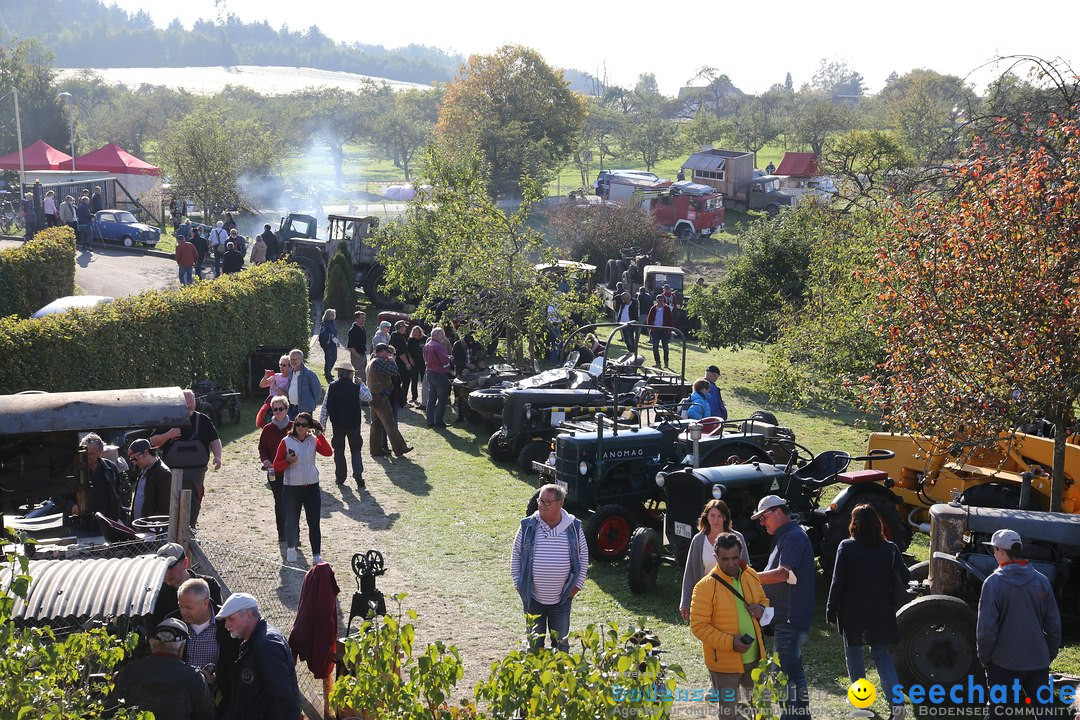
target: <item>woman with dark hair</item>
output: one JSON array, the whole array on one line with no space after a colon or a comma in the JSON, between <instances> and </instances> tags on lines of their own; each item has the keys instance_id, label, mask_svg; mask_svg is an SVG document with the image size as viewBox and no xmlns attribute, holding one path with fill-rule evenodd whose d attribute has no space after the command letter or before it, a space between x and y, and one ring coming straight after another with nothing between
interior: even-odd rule
<instances>
[{"instance_id":1,"label":"woman with dark hair","mask_svg":"<svg viewBox=\"0 0 1080 720\"><path fill-rule=\"evenodd\" d=\"M899 681L889 651L889 645L900 641L895 615L894 588L898 581L906 583L911 576L896 545L885 538L880 516L872 505L864 503L853 508L849 529L850 538L842 541L838 548L826 609L827 622L836 624L843 637L848 674L852 683L866 677L864 645L870 645L872 657L880 678L879 686L891 690ZM891 720L896 720L904 715L904 704L891 706Z\"/></svg>"},{"instance_id":2,"label":"woman with dark hair","mask_svg":"<svg viewBox=\"0 0 1080 720\"><path fill-rule=\"evenodd\" d=\"M299 521L302 508L306 516L311 547L313 565L321 562L321 529L320 525L321 493L315 455L333 456L332 447L323 435L323 428L309 412L299 412L294 421L292 429L280 442L274 461L274 472L283 473L283 498L285 509L286 535L286 561L296 562L299 537Z\"/></svg>"},{"instance_id":3,"label":"woman with dark hair","mask_svg":"<svg viewBox=\"0 0 1080 720\"><path fill-rule=\"evenodd\" d=\"M731 511L722 500L714 499L707 502L698 520L699 531L692 539L685 566L679 612L685 620L689 620L689 611L694 587L698 581L714 568L716 563L714 548L716 538L721 534L727 532L734 534L739 540L741 547L740 561L749 565L749 559L745 539L742 534L733 529Z\"/></svg>"},{"instance_id":4,"label":"woman with dark hair","mask_svg":"<svg viewBox=\"0 0 1080 720\"><path fill-rule=\"evenodd\" d=\"M426 407L423 403L419 402L419 392L418 387L422 387L425 373L425 365L423 357L423 349L427 340L422 329L419 325L415 325L411 328L407 342L407 352L412 361L409 378L409 389L411 396L411 403L417 407Z\"/></svg>"}]
</instances>

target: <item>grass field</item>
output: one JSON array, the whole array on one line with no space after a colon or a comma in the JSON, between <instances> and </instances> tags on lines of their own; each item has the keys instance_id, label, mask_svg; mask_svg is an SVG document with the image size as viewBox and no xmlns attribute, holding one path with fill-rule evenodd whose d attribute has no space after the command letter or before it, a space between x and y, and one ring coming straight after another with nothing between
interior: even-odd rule
<instances>
[{"instance_id":1,"label":"grass field","mask_svg":"<svg viewBox=\"0 0 1080 720\"><path fill-rule=\"evenodd\" d=\"M480 663L466 677L486 674L487 663L514 648L521 633L520 603L508 577L509 546L537 479L489 460L485 448L488 431L476 425L456 425L441 434L425 429L421 414L408 409L401 414L405 435L417 448L410 463L379 464L387 470L384 478L376 467L367 482L379 521L367 521L373 542L398 574L394 582L379 582L386 592L409 592L405 607L422 607L416 638L424 643L443 638L459 645L468 663ZM591 564L586 588L573 605L572 626L576 630L590 623L644 624L660 634L668 662L683 666L691 688L706 688L709 680L701 659L701 648L678 613L680 571L668 566L661 570L657 589L650 595L633 595L627 587L625 562ZM849 717L846 693L848 685L840 637L827 629L823 615L827 589L818 577L816 618L804 656L813 695L815 717ZM766 366L759 351L712 352L690 344L687 355L687 377L699 377L706 365L716 363L721 371L719 383L732 417L744 417L768 404L751 388ZM844 449L856 454L865 448L867 431L857 426L859 416L770 408L795 431L799 442L813 450ZM1080 673L1080 650L1069 646L1059 656L1054 669ZM241 448L253 446L256 436L246 428L226 428L225 439ZM919 537L910 550L919 559L927 558L927 540ZM880 693L874 709L881 718L889 715ZM455 697L471 696L471 683L461 683ZM254 405L245 409L244 418L255 411ZM876 672L870 671L870 681L877 682Z\"/></svg>"}]
</instances>

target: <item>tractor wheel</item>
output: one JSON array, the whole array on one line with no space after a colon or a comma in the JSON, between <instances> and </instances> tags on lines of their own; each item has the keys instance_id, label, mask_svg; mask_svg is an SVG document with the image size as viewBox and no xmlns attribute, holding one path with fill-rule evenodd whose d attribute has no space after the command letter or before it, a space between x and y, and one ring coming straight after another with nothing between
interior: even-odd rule
<instances>
[{"instance_id":1,"label":"tractor wheel","mask_svg":"<svg viewBox=\"0 0 1080 720\"><path fill-rule=\"evenodd\" d=\"M661 564L661 537L653 528L641 527L634 531L630 542L628 562L628 582L631 593L642 594L649 592L655 587L659 568Z\"/></svg>"},{"instance_id":2,"label":"tractor wheel","mask_svg":"<svg viewBox=\"0 0 1080 720\"><path fill-rule=\"evenodd\" d=\"M301 256L296 258L296 263L302 271L308 286L309 299L314 300L322 300L324 292L325 274L325 268L315 260L308 257Z\"/></svg>"},{"instance_id":3,"label":"tractor wheel","mask_svg":"<svg viewBox=\"0 0 1080 720\"><path fill-rule=\"evenodd\" d=\"M625 289L629 290L629 285L625 285L625 274L629 264L624 260L621 259L616 261L616 274L619 281L623 281Z\"/></svg>"},{"instance_id":4,"label":"tractor wheel","mask_svg":"<svg viewBox=\"0 0 1080 720\"><path fill-rule=\"evenodd\" d=\"M502 411L504 400L503 390L500 388L483 388L471 392L468 397L468 407L480 413L498 414Z\"/></svg>"},{"instance_id":5,"label":"tractor wheel","mask_svg":"<svg viewBox=\"0 0 1080 720\"><path fill-rule=\"evenodd\" d=\"M507 445L501 430L492 434L488 440L487 447L490 456L493 461L500 462L505 462L512 459L512 448Z\"/></svg>"},{"instance_id":6,"label":"tractor wheel","mask_svg":"<svg viewBox=\"0 0 1080 720\"><path fill-rule=\"evenodd\" d=\"M764 410L756 410L750 417L751 420L755 420L774 425L779 425L777 418L772 412Z\"/></svg>"},{"instance_id":7,"label":"tractor wheel","mask_svg":"<svg viewBox=\"0 0 1080 720\"><path fill-rule=\"evenodd\" d=\"M867 503L874 507L881 519L886 538L896 544L902 552L910 545L911 534L901 518L896 505L886 498L868 493L854 497L843 510L839 511L830 518L823 541L820 561L824 576L827 580L831 578L837 550L841 541L850 537L849 529L852 509L858 504Z\"/></svg>"},{"instance_id":8,"label":"tractor wheel","mask_svg":"<svg viewBox=\"0 0 1080 720\"><path fill-rule=\"evenodd\" d=\"M526 513L526 517L533 515L537 512L539 505L539 496L540 492L538 489L531 497L527 505Z\"/></svg>"},{"instance_id":9,"label":"tractor wheel","mask_svg":"<svg viewBox=\"0 0 1080 720\"><path fill-rule=\"evenodd\" d=\"M606 561L620 560L626 553L630 543L631 534L637 525L632 513L621 505L610 504L601 506L588 520L584 529L591 559Z\"/></svg>"},{"instance_id":10,"label":"tractor wheel","mask_svg":"<svg viewBox=\"0 0 1080 720\"><path fill-rule=\"evenodd\" d=\"M612 258L607 261L604 279L605 286L609 289L614 289L619 279L619 273L617 270L617 261Z\"/></svg>"},{"instance_id":11,"label":"tractor wheel","mask_svg":"<svg viewBox=\"0 0 1080 720\"><path fill-rule=\"evenodd\" d=\"M691 239L693 236L693 230L689 225L683 224L678 227L676 234L679 240L684 242Z\"/></svg>"},{"instance_id":12,"label":"tractor wheel","mask_svg":"<svg viewBox=\"0 0 1080 720\"><path fill-rule=\"evenodd\" d=\"M902 608L897 614L900 642L891 650L901 685L908 687L918 683L924 687L939 684L945 687L964 682L969 674L981 678L982 672L976 652L976 628L977 616L975 610L958 598L942 595L930 595L913 601Z\"/></svg>"},{"instance_id":13,"label":"tractor wheel","mask_svg":"<svg viewBox=\"0 0 1080 720\"><path fill-rule=\"evenodd\" d=\"M774 217L778 214L780 209L778 205L774 204L771 204L766 207L766 212L769 217Z\"/></svg>"},{"instance_id":14,"label":"tractor wheel","mask_svg":"<svg viewBox=\"0 0 1080 720\"><path fill-rule=\"evenodd\" d=\"M369 274L363 287L365 293L373 305L378 308L385 308L394 309L401 306L395 294L387 292L384 281L385 271L381 266L376 266Z\"/></svg>"},{"instance_id":15,"label":"tractor wheel","mask_svg":"<svg viewBox=\"0 0 1080 720\"><path fill-rule=\"evenodd\" d=\"M550 442L534 440L525 444L518 456L518 463L521 470L527 474L535 474L532 465L533 461L543 462L549 457L550 449Z\"/></svg>"}]
</instances>

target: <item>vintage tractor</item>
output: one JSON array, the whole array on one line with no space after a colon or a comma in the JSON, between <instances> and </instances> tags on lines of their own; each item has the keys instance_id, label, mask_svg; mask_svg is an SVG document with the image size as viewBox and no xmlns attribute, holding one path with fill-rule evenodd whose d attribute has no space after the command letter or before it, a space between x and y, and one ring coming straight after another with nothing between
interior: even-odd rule
<instances>
[{"instance_id":1,"label":"vintage tractor","mask_svg":"<svg viewBox=\"0 0 1080 720\"><path fill-rule=\"evenodd\" d=\"M997 529L1008 528L1018 532L1023 542L1022 556L1048 578L1053 588L1066 634L1076 629L1080 620L1080 514L966 506L954 503L933 505L929 510L931 537L931 561L912 568L911 593L917 597L896 612L901 641L892 651L900 681L906 687L919 682L922 686L967 684L969 675L981 679L982 671L976 652L977 607L983 582L998 567L994 557L983 544Z\"/></svg>"},{"instance_id":2,"label":"vintage tractor","mask_svg":"<svg viewBox=\"0 0 1080 720\"><path fill-rule=\"evenodd\" d=\"M766 531L750 517L762 496L776 493L786 499L796 521L806 530L826 576L830 576L839 543L847 537L851 510L860 503L872 504L881 516L886 533L902 550L907 548L911 537L897 510L898 498L888 489L888 475L874 467L874 463L892 457L888 451L878 451L864 456L852 457L842 451L828 451L815 456L788 436L776 441L788 459L781 465L770 459L753 459L749 462L708 467L672 467L658 473L654 482L663 490L666 507L663 526L666 543L657 528L641 527L631 537L628 576L630 589L637 593L647 592L655 586L659 567L665 563L683 566L702 508L711 499L722 499L731 510L734 526L746 539L751 560L760 566L766 558L773 544ZM823 490L837 482L847 485L825 509L821 507ZM848 471L851 462L864 462L867 469Z\"/></svg>"}]
</instances>

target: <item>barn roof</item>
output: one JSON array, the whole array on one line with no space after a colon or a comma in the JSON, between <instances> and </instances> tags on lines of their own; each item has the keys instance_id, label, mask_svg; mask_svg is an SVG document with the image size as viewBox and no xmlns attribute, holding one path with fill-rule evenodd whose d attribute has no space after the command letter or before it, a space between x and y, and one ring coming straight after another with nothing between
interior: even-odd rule
<instances>
[{"instance_id":1,"label":"barn roof","mask_svg":"<svg viewBox=\"0 0 1080 720\"><path fill-rule=\"evenodd\" d=\"M813 177L820 174L817 157L813 152L786 152L781 162L774 172L775 175L802 177Z\"/></svg>"}]
</instances>

